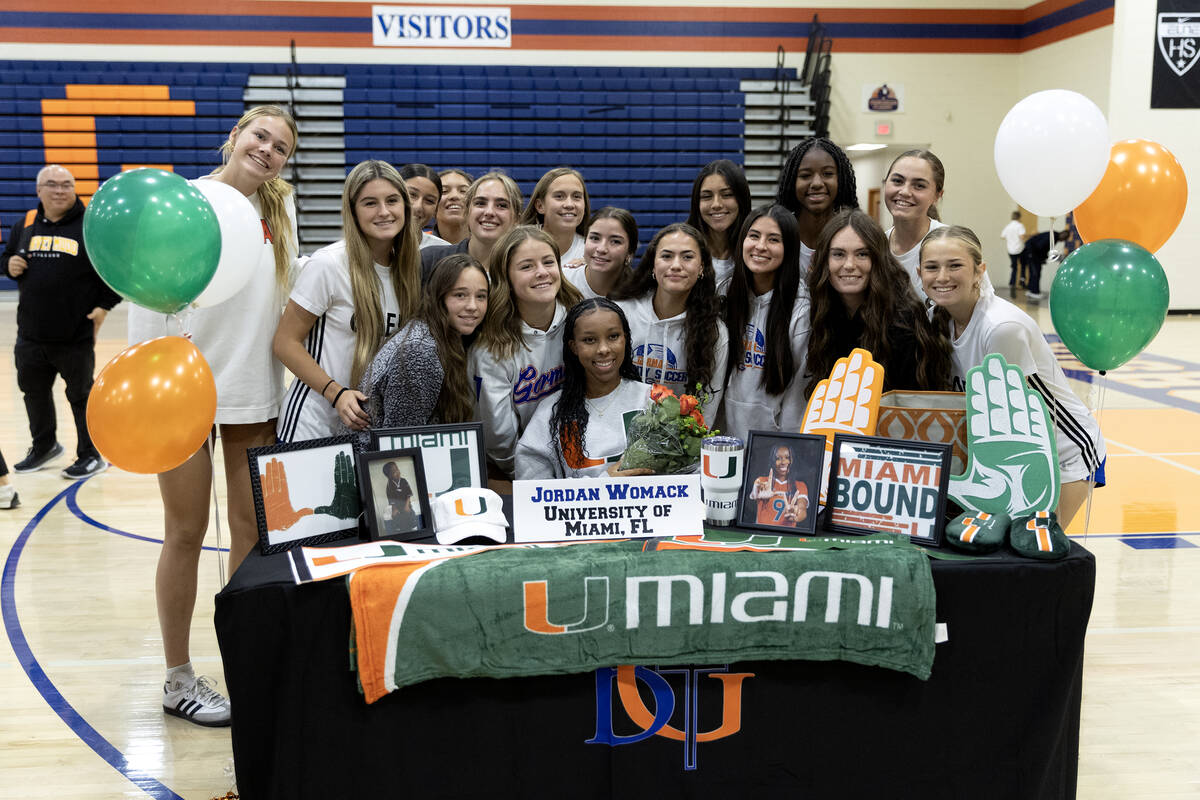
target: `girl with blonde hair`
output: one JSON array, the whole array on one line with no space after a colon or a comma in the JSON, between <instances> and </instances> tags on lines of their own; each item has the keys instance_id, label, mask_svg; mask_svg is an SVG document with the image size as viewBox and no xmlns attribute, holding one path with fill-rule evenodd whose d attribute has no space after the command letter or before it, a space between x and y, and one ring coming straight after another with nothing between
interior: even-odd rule
<instances>
[{"instance_id":1,"label":"girl with blonde hair","mask_svg":"<svg viewBox=\"0 0 1200 800\"><path fill-rule=\"evenodd\" d=\"M184 325L211 367L217 388L216 424L222 443L230 543L229 565L231 573L255 544L258 538L246 449L274 443L276 418L283 389L283 368L272 355L271 342L289 286L298 243L293 189L279 174L296 149L299 135L293 118L278 106L259 106L247 111L231 130L221 148L223 165L205 179L224 182L245 194L262 221L264 234L259 263L242 291L218 305L191 311ZM156 575L156 598L167 668L163 702L164 712L207 727L229 725L229 703L205 677L195 677L190 661L190 625L196 597L199 558L208 526L213 476L211 454L208 443L177 468L157 475L164 508L165 532ZM130 344L169 334L167 316L133 305L129 317Z\"/></svg>"},{"instance_id":2,"label":"girl with blonde hair","mask_svg":"<svg viewBox=\"0 0 1200 800\"><path fill-rule=\"evenodd\" d=\"M343 425L354 430L364 430L370 421L363 404L367 397L355 389L384 339L414 316L419 300L419 232L410 208L408 189L396 169L384 161L370 160L358 164L346 179L342 200L343 239L315 253L296 282L274 338L274 354L296 376L286 398L277 431L279 442L289 442L331 436Z\"/></svg>"}]
</instances>

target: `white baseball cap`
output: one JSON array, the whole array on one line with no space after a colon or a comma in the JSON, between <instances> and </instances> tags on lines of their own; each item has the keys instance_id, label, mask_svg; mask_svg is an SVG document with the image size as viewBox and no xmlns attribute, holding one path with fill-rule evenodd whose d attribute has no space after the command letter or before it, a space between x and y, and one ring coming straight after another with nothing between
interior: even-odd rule
<instances>
[{"instance_id":1,"label":"white baseball cap","mask_svg":"<svg viewBox=\"0 0 1200 800\"><path fill-rule=\"evenodd\" d=\"M471 537L483 537L502 544L506 542L508 522L503 512L502 498L495 492L485 488L464 487L442 494L433 501L432 511L437 541L441 544L454 544Z\"/></svg>"}]
</instances>

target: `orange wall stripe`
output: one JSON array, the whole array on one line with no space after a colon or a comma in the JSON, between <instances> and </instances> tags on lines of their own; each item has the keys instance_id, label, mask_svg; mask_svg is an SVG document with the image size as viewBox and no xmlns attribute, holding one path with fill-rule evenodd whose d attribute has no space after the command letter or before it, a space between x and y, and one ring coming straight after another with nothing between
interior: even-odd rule
<instances>
[{"instance_id":1,"label":"orange wall stripe","mask_svg":"<svg viewBox=\"0 0 1200 800\"><path fill-rule=\"evenodd\" d=\"M145 167L160 169L165 171L174 172L173 165L169 164L124 164L120 167L122 172Z\"/></svg>"},{"instance_id":2,"label":"orange wall stripe","mask_svg":"<svg viewBox=\"0 0 1200 800\"><path fill-rule=\"evenodd\" d=\"M97 164L97 150L80 148L52 148L48 147L44 150L46 163L73 164Z\"/></svg>"},{"instance_id":3,"label":"orange wall stripe","mask_svg":"<svg viewBox=\"0 0 1200 800\"><path fill-rule=\"evenodd\" d=\"M1111 25L1114 21L1114 9L1106 9L1051 29L1025 38L1020 41L1020 53L1070 38Z\"/></svg>"},{"instance_id":4,"label":"orange wall stripe","mask_svg":"<svg viewBox=\"0 0 1200 800\"><path fill-rule=\"evenodd\" d=\"M96 137L94 133L56 133L43 131L44 147L49 148L97 148Z\"/></svg>"},{"instance_id":5,"label":"orange wall stripe","mask_svg":"<svg viewBox=\"0 0 1200 800\"><path fill-rule=\"evenodd\" d=\"M43 131L84 131L95 132L94 118L90 116L43 116Z\"/></svg>"},{"instance_id":6,"label":"orange wall stripe","mask_svg":"<svg viewBox=\"0 0 1200 800\"><path fill-rule=\"evenodd\" d=\"M70 100L42 99L42 114L109 115L195 116L195 105L193 101L167 100L132 101L128 100Z\"/></svg>"},{"instance_id":7,"label":"orange wall stripe","mask_svg":"<svg viewBox=\"0 0 1200 800\"><path fill-rule=\"evenodd\" d=\"M144 100L169 100L169 87L165 85L112 85L66 84L66 96L68 100L85 99L109 99L116 100L121 99Z\"/></svg>"}]
</instances>

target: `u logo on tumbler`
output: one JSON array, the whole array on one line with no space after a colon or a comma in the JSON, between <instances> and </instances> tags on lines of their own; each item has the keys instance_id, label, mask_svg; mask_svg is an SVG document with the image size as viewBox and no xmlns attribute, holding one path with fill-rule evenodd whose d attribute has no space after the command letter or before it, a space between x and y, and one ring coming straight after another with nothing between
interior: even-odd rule
<instances>
[{"instance_id":1,"label":"u logo on tumbler","mask_svg":"<svg viewBox=\"0 0 1200 800\"><path fill-rule=\"evenodd\" d=\"M705 476L716 479L725 479L734 477L737 471L737 455L726 455L719 459L717 454L704 453L702 460L702 469ZM717 474L722 460L724 463L724 474Z\"/></svg>"}]
</instances>

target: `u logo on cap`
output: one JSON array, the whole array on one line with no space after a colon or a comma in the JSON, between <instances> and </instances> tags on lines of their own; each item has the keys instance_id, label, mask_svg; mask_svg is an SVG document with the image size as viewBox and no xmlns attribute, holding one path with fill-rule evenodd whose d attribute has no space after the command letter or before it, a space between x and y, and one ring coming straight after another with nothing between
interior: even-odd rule
<instances>
[{"instance_id":1,"label":"u logo on cap","mask_svg":"<svg viewBox=\"0 0 1200 800\"><path fill-rule=\"evenodd\" d=\"M479 510L475 511L466 511L463 498L459 498L454 502L455 511L458 516L470 516L481 515L487 512L487 508L485 503L482 498L478 499Z\"/></svg>"}]
</instances>

